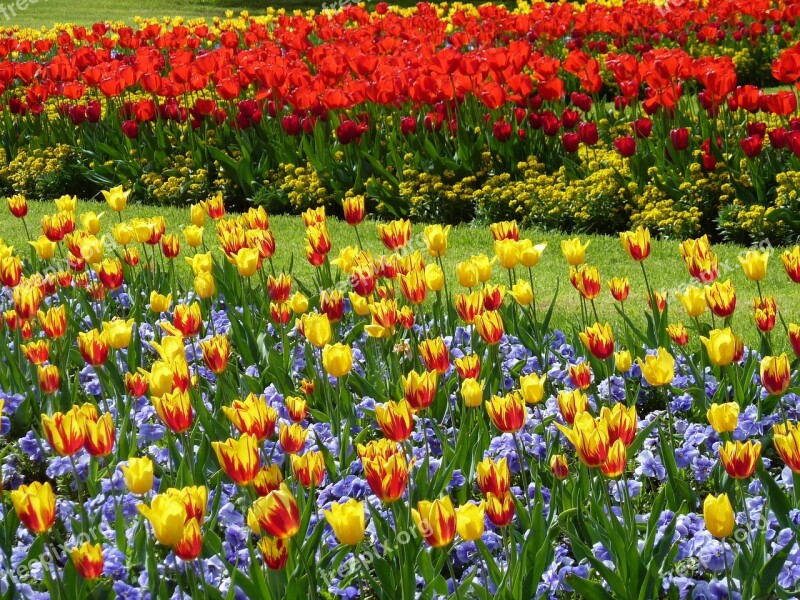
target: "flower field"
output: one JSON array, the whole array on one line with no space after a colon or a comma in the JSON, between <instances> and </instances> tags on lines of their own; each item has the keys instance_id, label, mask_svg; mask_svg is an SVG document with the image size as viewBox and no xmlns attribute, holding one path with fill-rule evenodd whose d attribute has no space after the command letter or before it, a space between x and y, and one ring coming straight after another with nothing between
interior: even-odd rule
<instances>
[{"instance_id":1,"label":"flower field","mask_svg":"<svg viewBox=\"0 0 800 600\"><path fill-rule=\"evenodd\" d=\"M747 2L675 0L661 4L634 1L578 4L521 4L514 10L500 5L422 4L399 9L380 2L372 10L349 2L318 12L269 10L264 14L209 20L153 20L45 30L9 29L0 44L0 86L3 124L0 187L7 193L54 200L66 192L89 198L122 183L137 199L169 205L203 200L220 192L230 207L245 209L253 202L276 214L323 206L340 217L344 199L363 196L371 213L388 218L414 217L433 223L510 220L562 230L613 233L642 226L675 239L709 234L713 240L747 243L768 238L774 243L793 243L800 231L797 215L800 174L800 120L796 117L800 54L794 32L800 8L796 0Z\"/></svg>"},{"instance_id":2,"label":"flower field","mask_svg":"<svg viewBox=\"0 0 800 600\"><path fill-rule=\"evenodd\" d=\"M181 223L167 224L163 217L128 217L130 189L105 189L106 215L81 209L73 196L61 196L35 227L24 197L8 198L7 209L28 231L29 248L0 247L3 318L0 373L2 412L3 523L0 527L0 591L13 597L232 598L534 598L720 598L793 597L800 582L798 531L800 441L795 380L800 332L764 285L767 271L800 283L800 249L743 252L735 272L721 275L719 257L705 236L673 244L694 283L669 296L650 287L651 238L644 227L621 233L617 250L627 266L612 279L601 279L591 244L573 237L554 247L521 236L513 220L492 224L493 253L452 261L448 225L413 226L406 220L369 223L363 201L345 201L342 213L358 244L344 247L332 237L324 208L304 211L305 257L313 276L301 278L274 266L283 256L263 207L232 215L218 196L186 209ZM556 253L564 286L550 297L539 293L542 257ZM578 306L569 331L556 330L550 320L562 296ZM752 348L729 326L736 312L751 312ZM634 302L627 274L640 273L650 302ZM598 318L596 299L612 296L618 314L609 322ZM188 285L176 274L179 257L193 272ZM757 298L736 297L745 281L756 285ZM361 248L380 239L381 253Z\"/></svg>"}]
</instances>

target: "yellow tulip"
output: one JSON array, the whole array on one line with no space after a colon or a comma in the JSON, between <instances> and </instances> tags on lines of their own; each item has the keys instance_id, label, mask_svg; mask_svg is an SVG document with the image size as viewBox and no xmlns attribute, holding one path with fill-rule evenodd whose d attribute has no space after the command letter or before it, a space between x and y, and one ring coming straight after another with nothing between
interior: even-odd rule
<instances>
[{"instance_id":1,"label":"yellow tulip","mask_svg":"<svg viewBox=\"0 0 800 600\"><path fill-rule=\"evenodd\" d=\"M710 331L709 336L700 338L707 350L710 359L716 366L725 366L733 362L736 352L737 338L729 327L721 330L717 329Z\"/></svg>"},{"instance_id":2,"label":"yellow tulip","mask_svg":"<svg viewBox=\"0 0 800 600\"><path fill-rule=\"evenodd\" d=\"M527 306L533 301L534 295L531 287L529 283L523 279L519 279L513 286L509 293L513 297L516 302L522 306Z\"/></svg>"},{"instance_id":3,"label":"yellow tulip","mask_svg":"<svg viewBox=\"0 0 800 600\"><path fill-rule=\"evenodd\" d=\"M738 425L739 405L734 402L730 402L720 404L712 403L706 414L709 423L716 432L721 433L734 431Z\"/></svg>"},{"instance_id":4,"label":"yellow tulip","mask_svg":"<svg viewBox=\"0 0 800 600\"><path fill-rule=\"evenodd\" d=\"M483 382L480 382L473 378L467 378L462 381L461 388L461 395L464 402L467 407L474 408L481 406L483 402L484 389Z\"/></svg>"},{"instance_id":5,"label":"yellow tulip","mask_svg":"<svg viewBox=\"0 0 800 600\"><path fill-rule=\"evenodd\" d=\"M520 258L520 249L517 241L510 239L494 241L495 255L499 263L506 269L513 269L519 264Z\"/></svg>"},{"instance_id":6,"label":"yellow tulip","mask_svg":"<svg viewBox=\"0 0 800 600\"><path fill-rule=\"evenodd\" d=\"M322 355L323 365L327 373L334 377L339 378L345 376L351 371L353 359L350 346L339 343L332 345L326 345L323 349Z\"/></svg>"},{"instance_id":7,"label":"yellow tulip","mask_svg":"<svg viewBox=\"0 0 800 600\"><path fill-rule=\"evenodd\" d=\"M91 235L96 235L100 229L100 218L102 217L102 213L99 215L92 211L81 214L80 219L81 223L85 230Z\"/></svg>"},{"instance_id":8,"label":"yellow tulip","mask_svg":"<svg viewBox=\"0 0 800 600\"><path fill-rule=\"evenodd\" d=\"M93 235L89 235L82 239L80 243L80 253L82 258L90 264L95 264L101 262L104 256L104 252L103 243Z\"/></svg>"},{"instance_id":9,"label":"yellow tulip","mask_svg":"<svg viewBox=\"0 0 800 600\"><path fill-rule=\"evenodd\" d=\"M459 536L465 541L474 541L481 538L484 532L485 526L485 510L482 502L478 505L469 503L461 506L456 509L456 525Z\"/></svg>"},{"instance_id":10,"label":"yellow tulip","mask_svg":"<svg viewBox=\"0 0 800 600\"><path fill-rule=\"evenodd\" d=\"M41 260L47 260L52 259L55 254L57 244L49 240L43 234L36 241L28 243L35 249L38 258Z\"/></svg>"},{"instance_id":11,"label":"yellow tulip","mask_svg":"<svg viewBox=\"0 0 800 600\"><path fill-rule=\"evenodd\" d=\"M182 540L186 518L186 510L184 502L173 495L163 494L158 494L153 499L150 506L141 503L136 507L142 515L150 521L155 537L160 544L167 546L173 546Z\"/></svg>"},{"instance_id":12,"label":"yellow tulip","mask_svg":"<svg viewBox=\"0 0 800 600\"><path fill-rule=\"evenodd\" d=\"M425 244L429 254L435 258L444 256L448 247L448 237L451 227L450 225L443 227L440 224L430 225L425 227L423 235Z\"/></svg>"},{"instance_id":13,"label":"yellow tulip","mask_svg":"<svg viewBox=\"0 0 800 600\"><path fill-rule=\"evenodd\" d=\"M114 239L117 243L124 246L129 244L132 240L134 235L134 231L130 224L126 223L118 223L112 228L111 232Z\"/></svg>"},{"instance_id":14,"label":"yellow tulip","mask_svg":"<svg viewBox=\"0 0 800 600\"><path fill-rule=\"evenodd\" d=\"M142 495L152 490L153 486L154 472L152 460L148 457L137 458L137 457L128 458L128 464L120 467L122 470L125 478L127 489L134 494Z\"/></svg>"},{"instance_id":15,"label":"yellow tulip","mask_svg":"<svg viewBox=\"0 0 800 600\"><path fill-rule=\"evenodd\" d=\"M194 287L195 291L201 299L206 299L212 297L216 292L215 281L211 272L203 271L196 275L194 282Z\"/></svg>"},{"instance_id":16,"label":"yellow tulip","mask_svg":"<svg viewBox=\"0 0 800 600\"><path fill-rule=\"evenodd\" d=\"M234 257L234 261L239 273L243 277L251 277L258 271L260 264L260 256L258 250L253 248L241 248Z\"/></svg>"},{"instance_id":17,"label":"yellow tulip","mask_svg":"<svg viewBox=\"0 0 800 600\"><path fill-rule=\"evenodd\" d=\"M156 313L160 313L168 311L171 305L172 297L171 293L165 296L158 293L157 291L153 290L150 295L150 310Z\"/></svg>"},{"instance_id":18,"label":"yellow tulip","mask_svg":"<svg viewBox=\"0 0 800 600\"><path fill-rule=\"evenodd\" d=\"M433 292L440 292L444 286L444 274L441 268L436 264L429 264L425 266L424 276L426 285L429 290Z\"/></svg>"},{"instance_id":19,"label":"yellow tulip","mask_svg":"<svg viewBox=\"0 0 800 600\"><path fill-rule=\"evenodd\" d=\"M547 246L547 242L534 245L530 240L525 239L519 241L519 249L520 263L525 267L530 269L536 266L540 260L543 253Z\"/></svg>"},{"instance_id":20,"label":"yellow tulip","mask_svg":"<svg viewBox=\"0 0 800 600\"><path fill-rule=\"evenodd\" d=\"M561 245L562 252L567 261L570 266L576 266L582 264L585 260L586 249L587 249L591 241L588 241L583 245L578 237L570 240L562 240Z\"/></svg>"},{"instance_id":21,"label":"yellow tulip","mask_svg":"<svg viewBox=\"0 0 800 600\"><path fill-rule=\"evenodd\" d=\"M103 331L106 335L110 346L116 349L126 348L130 343L134 323L134 319L125 320L121 319L115 319L109 322L103 322Z\"/></svg>"},{"instance_id":22,"label":"yellow tulip","mask_svg":"<svg viewBox=\"0 0 800 600\"><path fill-rule=\"evenodd\" d=\"M195 276L202 272L211 272L213 267L213 261L211 253L209 252L202 254L196 254L191 257L186 257L186 261L190 265Z\"/></svg>"},{"instance_id":23,"label":"yellow tulip","mask_svg":"<svg viewBox=\"0 0 800 600\"><path fill-rule=\"evenodd\" d=\"M195 225L189 225L183 229L183 234L188 246L194 248L199 247L203 242L203 227L199 227Z\"/></svg>"},{"instance_id":24,"label":"yellow tulip","mask_svg":"<svg viewBox=\"0 0 800 600\"><path fill-rule=\"evenodd\" d=\"M365 516L364 503L351 498L347 502L342 504L335 502L331 505L331 510L323 510L325 518L333 530L336 537L342 545L353 546L359 543L363 540L365 533Z\"/></svg>"},{"instance_id":25,"label":"yellow tulip","mask_svg":"<svg viewBox=\"0 0 800 600\"><path fill-rule=\"evenodd\" d=\"M675 293L676 298L680 301L688 315L693 318L699 317L706 310L707 306L705 292L703 289L693 286L687 286L683 294Z\"/></svg>"},{"instance_id":26,"label":"yellow tulip","mask_svg":"<svg viewBox=\"0 0 800 600\"><path fill-rule=\"evenodd\" d=\"M332 336L331 325L327 314L311 313L303 315L301 322L303 332L305 336L311 344L318 348L326 347Z\"/></svg>"},{"instance_id":27,"label":"yellow tulip","mask_svg":"<svg viewBox=\"0 0 800 600\"><path fill-rule=\"evenodd\" d=\"M667 385L673 380L675 372L675 363L674 359L670 353L662 347L658 347L657 355L647 355L644 361L637 359L637 363L640 367L643 375L648 384L655 387Z\"/></svg>"},{"instance_id":28,"label":"yellow tulip","mask_svg":"<svg viewBox=\"0 0 800 600\"><path fill-rule=\"evenodd\" d=\"M759 281L763 280L766 274L769 255L768 251L749 250L744 256L739 256L738 259L747 278L753 281Z\"/></svg>"},{"instance_id":29,"label":"yellow tulip","mask_svg":"<svg viewBox=\"0 0 800 600\"><path fill-rule=\"evenodd\" d=\"M724 493L716 497L711 494L706 497L703 506L703 516L707 530L716 538L724 538L730 535L733 531L735 524L735 517L728 495Z\"/></svg>"},{"instance_id":30,"label":"yellow tulip","mask_svg":"<svg viewBox=\"0 0 800 600\"><path fill-rule=\"evenodd\" d=\"M470 260L461 262L456 265L456 271L459 284L467 288L472 288L478 285L479 281L479 273L477 265L473 261Z\"/></svg>"},{"instance_id":31,"label":"yellow tulip","mask_svg":"<svg viewBox=\"0 0 800 600\"><path fill-rule=\"evenodd\" d=\"M632 365L632 357L630 352L626 350L622 350L615 353L615 367L618 372L623 373L627 373L630 369Z\"/></svg>"},{"instance_id":32,"label":"yellow tulip","mask_svg":"<svg viewBox=\"0 0 800 600\"><path fill-rule=\"evenodd\" d=\"M520 391L524 399L527 404L537 404L542 401L544 394L544 386L547 378L546 373L540 376L534 372L529 375L520 377Z\"/></svg>"},{"instance_id":33,"label":"yellow tulip","mask_svg":"<svg viewBox=\"0 0 800 600\"><path fill-rule=\"evenodd\" d=\"M130 190L124 192L122 184L107 190L103 190L102 193L111 210L115 212L121 212L126 208Z\"/></svg>"},{"instance_id":34,"label":"yellow tulip","mask_svg":"<svg viewBox=\"0 0 800 600\"><path fill-rule=\"evenodd\" d=\"M308 310L309 304L308 298L300 292L296 292L290 297L289 301L291 308L293 312L299 315L304 314Z\"/></svg>"}]
</instances>

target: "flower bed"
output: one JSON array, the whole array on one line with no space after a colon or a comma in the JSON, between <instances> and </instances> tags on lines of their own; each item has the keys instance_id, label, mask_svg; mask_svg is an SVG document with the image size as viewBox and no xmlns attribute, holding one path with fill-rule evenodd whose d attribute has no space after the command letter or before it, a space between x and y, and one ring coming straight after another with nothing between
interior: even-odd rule
<instances>
[{"instance_id":1,"label":"flower bed","mask_svg":"<svg viewBox=\"0 0 800 600\"><path fill-rule=\"evenodd\" d=\"M380 2L373 11L352 4L320 14L276 11L214 22L145 22L8 33L0 45L0 80L5 134L0 182L7 193L49 198L71 192L87 198L122 182L141 200L182 205L221 192L231 205L263 204L271 211L299 211L322 205L337 215L347 194L364 195L372 211L385 216L413 216L432 222L509 219L558 229L614 233L641 225L672 237L687 238L705 233L730 241L792 241L800 231L796 217L800 145L796 90L800 61L794 34L800 4L714 0L710 4L690 2L649 3L523 4L513 11L501 6L431 5L399 10Z\"/></svg>"},{"instance_id":2,"label":"flower bed","mask_svg":"<svg viewBox=\"0 0 800 600\"><path fill-rule=\"evenodd\" d=\"M494 256L477 255L456 264L448 257L449 227L430 224L415 238L408 220L380 224L376 233L387 250L379 257L360 249L366 209L362 199L348 198L342 212L360 242L329 259L333 246L324 209L305 211L306 258L316 269L306 281L273 267L280 254L264 208L228 216L220 196L191 207L180 239L160 217L125 219L129 193L117 187L103 193L118 222L104 230L93 211L75 218L76 199L65 195L32 235L29 253L0 246L3 321L0 372L3 474L0 591L14 597L322 597L372 598L473 597L789 597L797 590L800 445L796 388L797 359L773 350L785 341L800 355L800 330L762 286L771 255L754 249L741 256L738 278L758 283L753 313L761 348L746 348L729 324L738 304L734 282L718 278L718 258L705 237L679 244L688 272L697 282L678 294L674 306L647 283L650 232L642 228L620 234L621 252L644 277L650 304L631 307L628 278L618 276L608 284L620 317L613 324L596 322L595 300L603 288L588 243L563 240L564 278L580 301L571 333L549 326L557 298L537 295L537 265L547 245L520 238L516 222L493 223ZM800 247L780 255L787 277L800 283ZM195 279L188 290L174 272L182 243ZM28 204L16 197L7 203L12 215L25 219ZM210 247L203 242L204 226L218 234ZM445 272L456 272L458 287L446 286Z\"/></svg>"}]
</instances>

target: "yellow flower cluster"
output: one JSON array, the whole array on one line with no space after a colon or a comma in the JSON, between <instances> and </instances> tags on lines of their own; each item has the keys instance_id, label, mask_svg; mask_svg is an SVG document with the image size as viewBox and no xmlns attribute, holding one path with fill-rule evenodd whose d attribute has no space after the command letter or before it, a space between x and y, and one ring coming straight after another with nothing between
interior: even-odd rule
<instances>
[{"instance_id":1,"label":"yellow flower cluster","mask_svg":"<svg viewBox=\"0 0 800 600\"><path fill-rule=\"evenodd\" d=\"M52 178L62 171L67 161L74 151L69 145L59 144L55 146L30 150L21 148L14 159L7 163L5 152L0 163L0 186L10 192L31 197L43 197L43 186L48 178Z\"/></svg>"}]
</instances>

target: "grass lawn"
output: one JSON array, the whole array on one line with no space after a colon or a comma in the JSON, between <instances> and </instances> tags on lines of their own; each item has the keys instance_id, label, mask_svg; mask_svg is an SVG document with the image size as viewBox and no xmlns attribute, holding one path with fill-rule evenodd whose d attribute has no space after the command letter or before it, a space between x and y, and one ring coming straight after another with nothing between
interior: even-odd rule
<instances>
[{"instance_id":1,"label":"grass lawn","mask_svg":"<svg viewBox=\"0 0 800 600\"><path fill-rule=\"evenodd\" d=\"M607 320L620 327L622 323L606 285L607 280L614 276L628 276L631 283L631 294L626 304L628 315L641 324L646 295L644 280L639 266L628 257L615 236L580 236L591 241L587 254L587 263L599 266L604 287L595 304L601 321ZM534 269L535 290L540 307L551 304L558 284L559 291L554 312L554 325L569 332L581 322L579 296L569 283L568 268L560 250L560 242L565 235L523 230L522 235L536 242L548 242L548 247L540 263ZM669 292L670 321L690 323L674 294L691 282L675 241L654 241L651 257L645 263L651 284L656 291ZM757 296L756 285L745 278L737 259L744 248L730 245L719 245L714 247L720 258L720 280L732 279L737 289L738 307L733 320L733 329L751 345L759 338L752 317L752 299ZM292 275L308 284L312 281L313 269L305 259L305 237L302 219L296 216L272 216L270 224L276 238L276 268L288 270L292 264ZM462 291L456 280L455 265L475 254L483 253L493 256L493 243L488 227L465 225L453 228L450 234L450 246L444 261L450 293ZM787 278L777 252L771 257L767 278L762 284L763 292L775 296L787 322L796 321L798 317L796 306L798 287ZM189 220L188 209L150 207L132 205L123 213L126 219L138 216L165 215L169 232L178 232ZM22 222L13 218L4 206L0 210L0 231L5 242L16 247L21 256L26 256L26 235ZM346 245L357 245L354 230L343 222L331 218L329 228L333 244L332 258ZM33 237L39 236L41 216L56 209L51 202L31 202L27 223ZM91 210L105 213L101 220L102 232L108 232L117 219L104 203L79 201L78 213ZM366 248L378 255L385 252L372 221L360 225L360 234ZM421 236L423 226L414 224L411 244L425 252ZM209 222L205 228L207 244L213 248L217 247L213 225ZM503 268L495 264L493 282L504 284L507 280ZM180 259L179 273L190 286L188 265ZM788 348L779 324L775 343Z\"/></svg>"},{"instance_id":2,"label":"grass lawn","mask_svg":"<svg viewBox=\"0 0 800 600\"><path fill-rule=\"evenodd\" d=\"M144 18L159 17L182 17L186 19L223 17L228 10L237 14L246 9L253 15L265 12L267 5L288 10L303 9L314 9L319 11L326 5L336 7L341 6L340 0L332 0L316 2L312 0L205 0L173 0L169 2L162 0L81 0L20 0L26 8L19 10L17 0L3 0L0 4L6 8L5 12L0 9L0 28L14 26L39 28L44 27L50 28L57 23L75 23L86 26L98 21L124 21L131 22L136 15ZM399 0L391 3L408 6L415 4L414 0ZM371 7L376 2L369 2Z\"/></svg>"}]
</instances>

